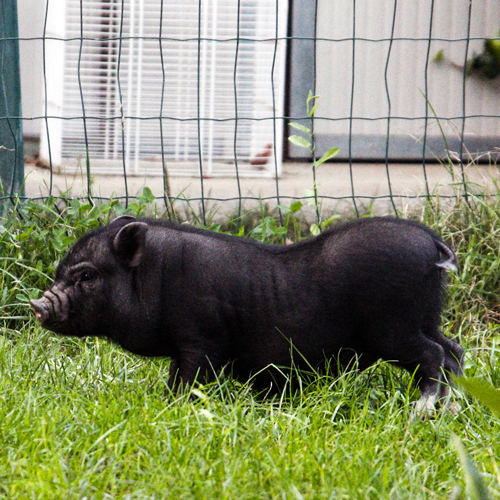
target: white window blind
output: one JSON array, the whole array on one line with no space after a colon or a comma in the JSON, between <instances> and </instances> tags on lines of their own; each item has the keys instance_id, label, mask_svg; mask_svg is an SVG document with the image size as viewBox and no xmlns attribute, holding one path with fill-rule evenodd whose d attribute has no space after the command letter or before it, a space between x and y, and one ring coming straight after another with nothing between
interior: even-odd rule
<instances>
[{"instance_id":1,"label":"white window blind","mask_svg":"<svg viewBox=\"0 0 500 500\"><path fill-rule=\"evenodd\" d=\"M235 175L237 162L239 175L272 175L281 168L285 49L287 1L277 0L185 0L181 3L171 0L85 0L52 0L49 4L46 37L46 88L49 120L42 133L42 156L48 161L50 145L51 161L68 172L85 163L87 144L92 174L123 173L123 163L128 174L162 174L164 159L170 175L199 175L201 162L204 175Z\"/></svg>"}]
</instances>

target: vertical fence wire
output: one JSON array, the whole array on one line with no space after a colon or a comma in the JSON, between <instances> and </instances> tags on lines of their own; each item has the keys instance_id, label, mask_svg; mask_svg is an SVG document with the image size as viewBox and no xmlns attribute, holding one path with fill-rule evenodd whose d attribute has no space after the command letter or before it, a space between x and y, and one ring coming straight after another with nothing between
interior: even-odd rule
<instances>
[{"instance_id":1,"label":"vertical fence wire","mask_svg":"<svg viewBox=\"0 0 500 500\"><path fill-rule=\"evenodd\" d=\"M280 195L278 176L278 164L277 157L278 153L276 149L277 140L276 119L277 121L276 112L275 78L276 59L277 55L279 32L279 28L278 24L279 20L279 1L275 0L275 17L276 21L275 26L275 35L273 55L270 77L271 81L272 103L273 136L274 165L276 200L278 208L278 213L281 225L283 225L283 216L281 208Z\"/></svg>"},{"instance_id":2,"label":"vertical fence wire","mask_svg":"<svg viewBox=\"0 0 500 500\"><path fill-rule=\"evenodd\" d=\"M354 109L355 83L355 70L356 48L356 0L353 0L352 5L353 12L352 17L352 30L351 73L350 103L349 114L348 150L349 173L352 202L355 210L356 216L359 217L360 213L357 205L355 192L354 181L353 164L352 145L353 123L354 119L353 115Z\"/></svg>"},{"instance_id":3,"label":"vertical fence wire","mask_svg":"<svg viewBox=\"0 0 500 500\"><path fill-rule=\"evenodd\" d=\"M44 15L44 21L42 37L42 54L43 76L44 107L44 123L46 136L49 165L49 197L52 197L53 187L53 167L52 152L48 118L48 99L47 76L47 70L46 72L47 62L46 46L47 36L47 28L50 0L47 0Z\"/></svg>"},{"instance_id":4,"label":"vertical fence wire","mask_svg":"<svg viewBox=\"0 0 500 500\"><path fill-rule=\"evenodd\" d=\"M424 128L422 147L422 166L427 200L430 201L430 194L427 173L426 152L427 154L427 139L429 119L429 87L428 83L429 73L429 65L432 40L433 23L434 13L434 0L431 0L429 19L429 26L427 47L424 74L424 93L425 105Z\"/></svg>"},{"instance_id":5,"label":"vertical fence wire","mask_svg":"<svg viewBox=\"0 0 500 500\"><path fill-rule=\"evenodd\" d=\"M118 51L117 64L116 81L117 85L120 108L121 135L122 151L122 163L125 192L125 206L128 207L129 195L128 189L126 156L127 152L126 150L125 129L125 114L123 108L123 95L121 83L121 73L122 51L123 38L124 16L124 6L125 2L122 2L121 6Z\"/></svg>"},{"instance_id":6,"label":"vertical fence wire","mask_svg":"<svg viewBox=\"0 0 500 500\"><path fill-rule=\"evenodd\" d=\"M159 123L160 135L160 143L163 184L163 198L169 220L173 218L170 209L170 186L168 172L168 167L166 162L164 141L163 118L163 114L165 95L166 78L165 65L163 50L163 43L162 39L163 33L163 25L164 3L162 0L160 8L159 33L159 48L162 76Z\"/></svg>"},{"instance_id":7,"label":"vertical fence wire","mask_svg":"<svg viewBox=\"0 0 500 500\"><path fill-rule=\"evenodd\" d=\"M81 65L83 48L84 38L83 8L83 0L80 0L80 42L78 58L77 72L82 112L82 116L84 135L85 149L86 171L87 192L87 196L90 203L93 203L92 198L91 178L90 167L90 153L87 126L87 121L85 109L85 101L83 91L81 76Z\"/></svg>"},{"instance_id":8,"label":"vertical fence wire","mask_svg":"<svg viewBox=\"0 0 500 500\"><path fill-rule=\"evenodd\" d=\"M462 77L462 120L459 150L459 158L463 188L463 194L466 202L469 203L469 195L465 170L464 161L464 147L465 133L466 111L466 83L468 63L470 38L472 10L472 0L468 0L467 32L465 44L464 59Z\"/></svg>"},{"instance_id":9,"label":"vertical fence wire","mask_svg":"<svg viewBox=\"0 0 500 500\"><path fill-rule=\"evenodd\" d=\"M386 134L385 157L386 178L389 192L389 196L393 211L397 216L398 213L393 196L390 176L389 161L390 150L389 152L390 140L391 110L392 111L388 79L388 72L394 36L397 13L397 0L394 0L393 6L394 4L392 19L390 39L387 54L384 73L384 80L388 109Z\"/></svg>"},{"instance_id":10,"label":"vertical fence wire","mask_svg":"<svg viewBox=\"0 0 500 500\"><path fill-rule=\"evenodd\" d=\"M315 113L313 112L315 100L314 98L314 103L311 103L313 106L310 113L311 133L311 145L312 165L314 200L317 222L320 226L321 219L320 206L318 196L317 176L315 158L316 160L315 120ZM314 31L313 36L314 40L313 51L313 69L312 82L313 80L312 89L312 95L316 97L317 79L317 32L318 0L315 0L314 9ZM309 105L308 110L309 112Z\"/></svg>"},{"instance_id":11,"label":"vertical fence wire","mask_svg":"<svg viewBox=\"0 0 500 500\"><path fill-rule=\"evenodd\" d=\"M240 31L241 9L241 0L238 0L237 7L237 17L236 38L235 55L233 71L234 110L234 140L233 144L234 164L236 177L238 197L238 228L241 224L242 204L242 193L239 173L238 156L237 146L239 113L238 115L238 99L237 76L238 59L240 44Z\"/></svg>"},{"instance_id":12,"label":"vertical fence wire","mask_svg":"<svg viewBox=\"0 0 500 500\"><path fill-rule=\"evenodd\" d=\"M206 215L206 210L204 188L203 156L203 146L201 136L201 108L200 104L201 92L200 86L201 78L201 46L202 6L202 0L199 0L198 5L198 29L197 52L197 133L198 151L199 167L200 179L201 201L202 217L203 223L205 226L207 222Z\"/></svg>"}]
</instances>

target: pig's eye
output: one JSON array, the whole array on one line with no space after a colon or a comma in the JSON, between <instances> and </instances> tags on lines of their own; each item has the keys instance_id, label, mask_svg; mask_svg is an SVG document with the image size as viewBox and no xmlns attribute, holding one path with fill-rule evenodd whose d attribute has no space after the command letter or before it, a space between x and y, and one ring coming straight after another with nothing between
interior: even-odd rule
<instances>
[{"instance_id":1,"label":"pig's eye","mask_svg":"<svg viewBox=\"0 0 500 500\"><path fill-rule=\"evenodd\" d=\"M94 280L96 273L92 270L85 270L81 272L80 272L78 277L78 281L82 282Z\"/></svg>"}]
</instances>

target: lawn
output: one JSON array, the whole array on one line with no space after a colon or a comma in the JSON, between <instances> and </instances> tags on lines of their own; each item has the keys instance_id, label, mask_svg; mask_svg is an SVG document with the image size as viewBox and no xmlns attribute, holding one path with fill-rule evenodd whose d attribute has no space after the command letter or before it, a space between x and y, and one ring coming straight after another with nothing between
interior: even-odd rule
<instances>
[{"instance_id":1,"label":"lawn","mask_svg":"<svg viewBox=\"0 0 500 500\"><path fill-rule=\"evenodd\" d=\"M412 404L419 396L411 375L382 362L363 372L345 371L338 377L322 375L296 392L265 398L227 376L214 383L175 397L166 392L169 359L146 359L130 354L104 340L62 338L41 329L27 307L29 298L37 298L50 283L58 260L78 235L124 212L143 213L154 210L145 195L126 209L115 201L95 206L91 202L54 200L20 203L5 215L0 226L0 294L1 298L0 365L0 499L158 499L162 498L231 499L419 499L500 498L500 467L499 415L460 387L453 392L453 403L461 408L454 412L441 411L424 420L411 419ZM435 228L451 245L458 255L459 271L450 276L449 300L442 329L466 348L465 375L500 388L499 284L500 198L478 196L446 207L433 203L409 214ZM298 204L279 221L274 210L247 218L241 227L234 220L208 227L266 240L298 239L309 231ZM467 458L461 454L462 444L468 452Z\"/></svg>"}]
</instances>

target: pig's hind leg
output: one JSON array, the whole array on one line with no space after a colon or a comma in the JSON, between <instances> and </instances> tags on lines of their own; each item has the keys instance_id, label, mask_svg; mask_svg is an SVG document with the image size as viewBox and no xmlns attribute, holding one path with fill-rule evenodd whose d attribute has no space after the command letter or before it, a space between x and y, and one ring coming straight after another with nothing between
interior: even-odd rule
<instances>
[{"instance_id":1,"label":"pig's hind leg","mask_svg":"<svg viewBox=\"0 0 500 500\"><path fill-rule=\"evenodd\" d=\"M414 341L409 344L404 353L400 354L398 364L407 370L411 373L415 373L421 395L419 400L416 402L414 412L419 415L434 411L436 403L440 397L443 384L443 370L446 364L446 355L445 350L441 344L430 339L422 334L418 334Z\"/></svg>"},{"instance_id":2,"label":"pig's hind leg","mask_svg":"<svg viewBox=\"0 0 500 500\"><path fill-rule=\"evenodd\" d=\"M435 404L439 397L443 378L443 370L446 364L446 355L445 348L438 342L430 338L414 328L414 322L398 322L398 324L377 328L373 331L375 335L371 336L372 341L370 346L366 346L367 351L385 360L391 361L415 375L421 395L415 406L415 413L424 414L434 410Z\"/></svg>"},{"instance_id":3,"label":"pig's hind leg","mask_svg":"<svg viewBox=\"0 0 500 500\"><path fill-rule=\"evenodd\" d=\"M439 399L446 399L450 391L450 385L453 386L453 382L449 376L449 375L462 376L463 372L463 363L464 351L462 347L457 343L444 336L439 329L434 329L429 336L433 341L438 343L443 347L445 354L444 371L445 378L444 383L441 384L440 388Z\"/></svg>"},{"instance_id":4,"label":"pig's hind leg","mask_svg":"<svg viewBox=\"0 0 500 500\"><path fill-rule=\"evenodd\" d=\"M416 369L416 375L419 380L420 398L415 405L413 417L418 416L424 418L429 412L433 412L437 401L445 408L453 412L458 411L453 405L449 406L448 398L452 381L448 375L461 375L462 371L463 353L462 347L444 336L439 330L435 329L431 338L422 334L418 336L420 354L407 365L400 362L400 365L409 370L415 369L415 364L419 359L419 363Z\"/></svg>"}]
</instances>

